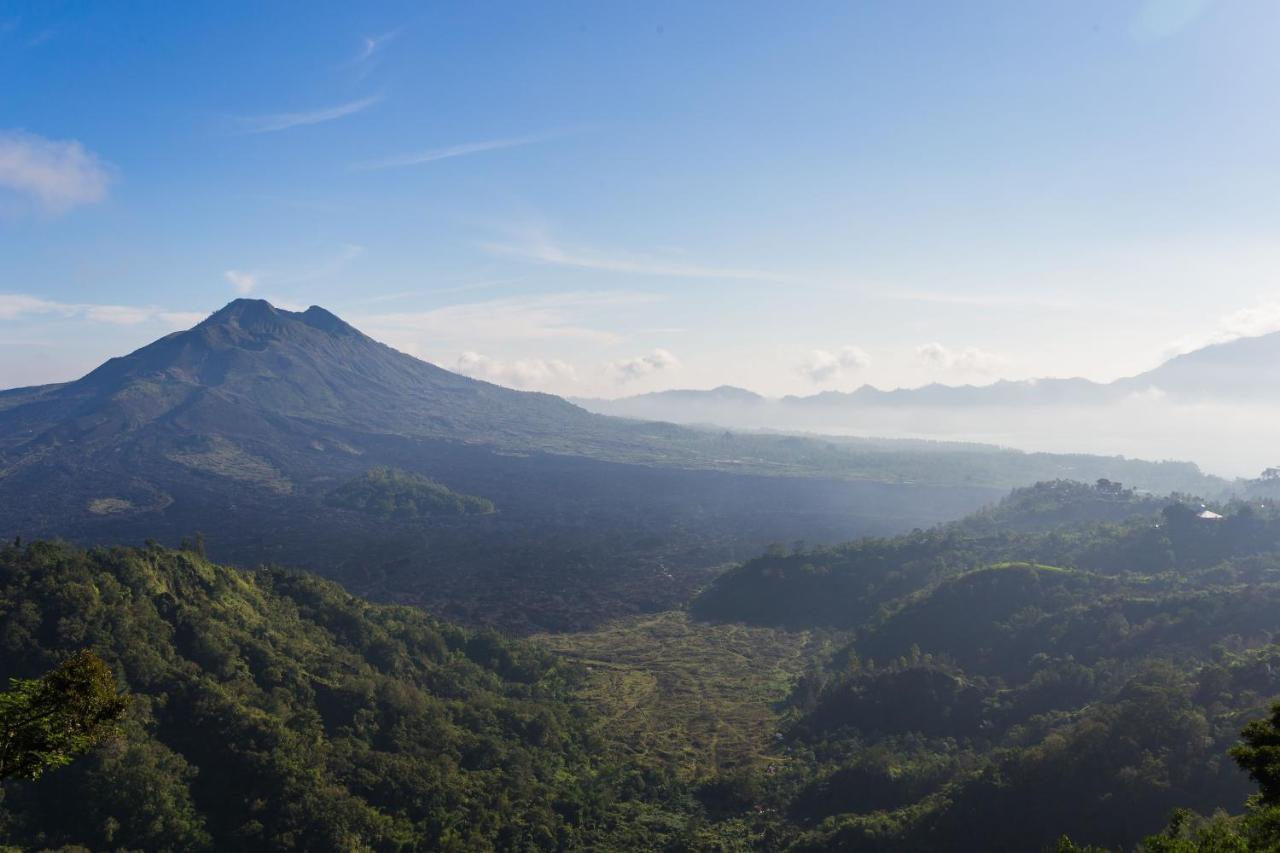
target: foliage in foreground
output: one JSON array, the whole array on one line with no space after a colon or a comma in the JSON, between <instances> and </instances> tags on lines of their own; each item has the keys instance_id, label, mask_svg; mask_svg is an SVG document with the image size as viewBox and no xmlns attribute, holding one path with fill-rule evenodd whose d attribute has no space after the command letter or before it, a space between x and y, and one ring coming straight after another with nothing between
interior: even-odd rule
<instances>
[{"instance_id":1,"label":"foliage in foreground","mask_svg":"<svg viewBox=\"0 0 1280 853\"><path fill-rule=\"evenodd\" d=\"M128 706L128 699L117 694L114 676L104 662L91 652L81 650L38 679L11 679L9 691L0 694L0 780L13 778L35 780L48 770L68 764L77 756L118 733L118 722Z\"/></svg>"},{"instance_id":2,"label":"foliage in foreground","mask_svg":"<svg viewBox=\"0 0 1280 853\"><path fill-rule=\"evenodd\" d=\"M1280 764L1277 760L1280 749L1280 702L1273 703L1268 717L1250 722L1241 733L1242 742L1231 749L1230 754L1258 785L1260 789L1247 800L1243 815L1233 816L1220 809L1206 818L1187 808L1176 808L1164 832L1146 837L1138 847L1139 853L1244 853L1280 850ZM1109 853L1105 848L1078 846L1067 836L1061 836L1055 853Z\"/></svg>"},{"instance_id":3,"label":"foliage in foreground","mask_svg":"<svg viewBox=\"0 0 1280 853\"><path fill-rule=\"evenodd\" d=\"M83 551L56 542L0 549L0 677L26 677L48 669L74 648L92 648L134 696L119 739L36 782L6 781L0 837L25 848L83 845L93 849L200 850L393 850L576 849L624 844L644 814L663 814L644 805L646 793L663 788L660 775L629 780L599 755L606 753L577 707L565 698L578 673L535 647L449 626L410 608L369 605L309 576L265 569L250 573L211 565L193 553L158 548ZM671 834L685 831L681 821L671 818Z\"/></svg>"}]
</instances>

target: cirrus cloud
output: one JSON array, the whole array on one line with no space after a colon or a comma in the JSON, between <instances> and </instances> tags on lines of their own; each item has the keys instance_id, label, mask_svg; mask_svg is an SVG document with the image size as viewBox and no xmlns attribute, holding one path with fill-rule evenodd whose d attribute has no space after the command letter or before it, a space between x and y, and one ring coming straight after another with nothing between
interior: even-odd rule
<instances>
[{"instance_id":1,"label":"cirrus cloud","mask_svg":"<svg viewBox=\"0 0 1280 853\"><path fill-rule=\"evenodd\" d=\"M361 112L383 100L382 96L374 96L331 106L301 111L237 117L234 121L235 128L242 134L254 134L271 133L291 129L296 127L320 124L332 121Z\"/></svg>"},{"instance_id":2,"label":"cirrus cloud","mask_svg":"<svg viewBox=\"0 0 1280 853\"><path fill-rule=\"evenodd\" d=\"M173 311L153 306L133 306L86 303L66 303L18 293L0 293L0 320L13 320L42 315L67 319L77 319L117 326L130 326L154 322L171 329L185 329L205 319L206 314L195 312Z\"/></svg>"}]
</instances>

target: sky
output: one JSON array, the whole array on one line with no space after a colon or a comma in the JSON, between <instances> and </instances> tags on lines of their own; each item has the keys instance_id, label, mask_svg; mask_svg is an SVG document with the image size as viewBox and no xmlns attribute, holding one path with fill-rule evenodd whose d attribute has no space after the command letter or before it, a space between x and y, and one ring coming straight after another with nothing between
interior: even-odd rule
<instances>
[{"instance_id":1,"label":"sky","mask_svg":"<svg viewBox=\"0 0 1280 853\"><path fill-rule=\"evenodd\" d=\"M0 3L0 388L68 380L246 295L296 310L319 303L396 349L501 384L568 395L613 397L672 387L737 385L771 395L1050 376L1116 379L1203 344L1280 328L1280 5L1269 0L1078 0L1068 3L809 2L299 3Z\"/></svg>"}]
</instances>

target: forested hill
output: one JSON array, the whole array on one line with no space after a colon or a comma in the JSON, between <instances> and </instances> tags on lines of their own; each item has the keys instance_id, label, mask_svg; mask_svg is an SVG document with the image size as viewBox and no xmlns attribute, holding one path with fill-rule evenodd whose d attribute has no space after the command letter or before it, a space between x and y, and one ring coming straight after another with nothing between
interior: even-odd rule
<instances>
[{"instance_id":1,"label":"forested hill","mask_svg":"<svg viewBox=\"0 0 1280 853\"><path fill-rule=\"evenodd\" d=\"M700 617L799 628L826 626L850 628L861 624L883 606L953 575L997 562L1020 561L1070 566L1103 572L1154 572L1201 567L1234 557L1280 549L1280 523L1263 504L1232 503L1226 518L1209 520L1197 518L1203 503L1188 496L1159 497L1134 491L1106 480L1093 484L1054 480L1014 491L999 504L952 523L889 538L866 538L837 546L789 551L780 545L722 575L694 601L694 610Z\"/></svg>"},{"instance_id":2,"label":"forested hill","mask_svg":"<svg viewBox=\"0 0 1280 853\"><path fill-rule=\"evenodd\" d=\"M620 814L615 774L578 709L564 698L575 674L533 647L451 627L412 609L370 605L312 577L271 570L244 572L210 564L194 553L157 548L83 551L54 542L0 549L0 679L39 675L76 649L90 648L111 665L132 699L125 737L36 782L5 784L0 837L30 850L74 845L101 850L384 850L595 849L617 843Z\"/></svg>"},{"instance_id":3,"label":"forested hill","mask_svg":"<svg viewBox=\"0 0 1280 853\"><path fill-rule=\"evenodd\" d=\"M970 519L930 531L836 548L780 550L731 572L696 605L699 612L819 626L800 632L667 620L666 641L609 652L628 624L608 636L558 638L573 665L535 645L453 627L411 608L368 604L322 580L282 570L239 571L208 563L198 548L81 549L50 542L0 547L0 677L36 677L81 648L103 657L132 698L124 736L33 782L5 781L0 838L19 847L169 850L604 850L969 851L1050 849L1060 836L1126 851L1163 826L1175 807L1239 810L1249 781L1227 756L1242 727L1280 693L1280 518L1268 504L1223 506L1221 518L1201 518L1199 506L1137 494L1112 484L1046 483Z\"/></svg>"},{"instance_id":4,"label":"forested hill","mask_svg":"<svg viewBox=\"0 0 1280 853\"><path fill-rule=\"evenodd\" d=\"M1280 687L1280 516L1269 502L1233 503L1207 515L1197 501L1138 495L1114 484L1046 483L1017 492L1001 505L957 523L890 539L865 540L833 549L778 549L727 573L694 604L702 617L797 627L833 626L846 631L847 642L794 687L781 740L790 758L774 783L778 806L798 832L789 850L966 851L1051 849L1062 834L1109 851L1130 850L1164 825L1177 807L1240 812L1249 781L1226 757L1248 719L1262 716ZM1142 851L1244 850L1242 846L1162 846L1157 838ZM1190 838L1189 822L1169 838Z\"/></svg>"}]
</instances>

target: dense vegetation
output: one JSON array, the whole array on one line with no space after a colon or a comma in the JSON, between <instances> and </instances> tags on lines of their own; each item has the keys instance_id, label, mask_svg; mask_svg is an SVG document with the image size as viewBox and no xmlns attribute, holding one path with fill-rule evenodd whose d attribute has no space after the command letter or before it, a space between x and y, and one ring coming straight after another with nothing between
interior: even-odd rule
<instances>
[{"instance_id":1,"label":"dense vegetation","mask_svg":"<svg viewBox=\"0 0 1280 853\"><path fill-rule=\"evenodd\" d=\"M783 725L789 760L783 772L761 789L783 816L795 850L1047 850L1064 831L1082 843L1129 850L1182 806L1208 814L1219 808L1239 809L1248 782L1226 757L1247 719L1259 715L1280 686L1280 520L1271 507L1240 503L1220 508L1225 518L1201 517L1199 503L1151 499L1114 484L1047 483L1016 493L1000 506L954 524L893 539L863 541L832 549L778 549L728 573L696 603L702 615L802 628L828 625L852 631L851 641L797 683Z\"/></svg>"},{"instance_id":2,"label":"dense vegetation","mask_svg":"<svg viewBox=\"0 0 1280 853\"><path fill-rule=\"evenodd\" d=\"M445 486L426 477L397 469L383 466L371 469L362 476L347 483L330 494L327 499L328 505L354 510L385 519L415 520L441 515L460 515L495 512L494 502L481 497L456 493Z\"/></svg>"},{"instance_id":3,"label":"dense vegetation","mask_svg":"<svg viewBox=\"0 0 1280 853\"><path fill-rule=\"evenodd\" d=\"M1156 499L1103 479L1094 486L1059 480L1017 490L1000 504L954 523L891 538L866 538L835 547L785 549L781 545L725 574L695 602L695 612L708 618L797 627L825 625L848 628L860 625L886 604L962 572L1005 561L1028 561L1114 573L1138 571L1155 572L1201 567L1231 557L1280 549L1280 523L1264 520L1254 505L1240 504L1238 513L1218 523L1198 520L1197 509L1180 500ZM1167 524L1156 523L1161 512L1168 512Z\"/></svg>"},{"instance_id":4,"label":"dense vegetation","mask_svg":"<svg viewBox=\"0 0 1280 853\"><path fill-rule=\"evenodd\" d=\"M27 848L79 844L95 849L198 850L574 849L602 844L617 820L617 774L581 713L563 699L577 672L532 647L453 628L408 608L370 606L315 578L266 569L251 573L211 565L195 554L157 548L83 551L52 542L0 549L0 676L27 677L47 670L80 648L94 649L132 696L122 739L36 781L5 783L0 837Z\"/></svg>"},{"instance_id":5,"label":"dense vegetation","mask_svg":"<svg viewBox=\"0 0 1280 853\"><path fill-rule=\"evenodd\" d=\"M0 780L14 778L36 780L48 770L69 764L76 756L118 734L118 723L128 706L128 699L118 694L113 673L93 652L81 650L38 679L11 679L9 690L0 694Z\"/></svg>"},{"instance_id":6,"label":"dense vegetation","mask_svg":"<svg viewBox=\"0 0 1280 853\"><path fill-rule=\"evenodd\" d=\"M1280 820L1264 796L1238 815L1254 780L1270 791L1280 716L1251 725L1280 693L1280 515L1265 503L1232 503L1205 518L1198 500L1155 498L1117 485L1052 482L1016 492L1001 504L942 528L830 548L782 547L725 573L686 613L637 616L584 633L543 636L533 644L453 627L408 608L367 604L311 577L269 568L247 573L213 566L192 550L81 550L49 543L0 550L0 676L30 678L87 647L103 658L132 697L122 738L38 780L5 783L2 838L23 846L83 845L149 849L562 849L975 851L1010 850L1085 849L1169 851L1253 849ZM84 803L68 820L64 803Z\"/></svg>"}]
</instances>

